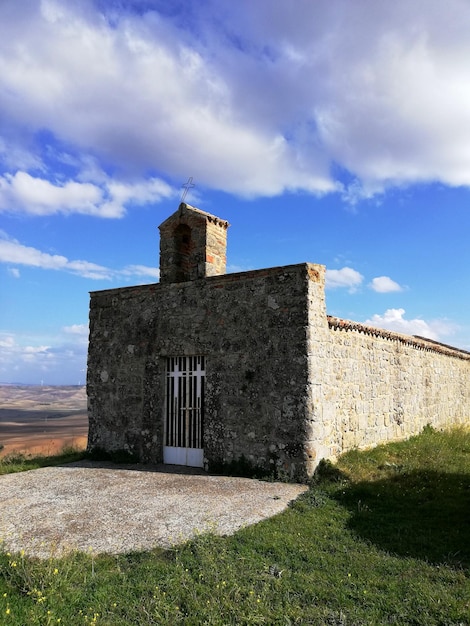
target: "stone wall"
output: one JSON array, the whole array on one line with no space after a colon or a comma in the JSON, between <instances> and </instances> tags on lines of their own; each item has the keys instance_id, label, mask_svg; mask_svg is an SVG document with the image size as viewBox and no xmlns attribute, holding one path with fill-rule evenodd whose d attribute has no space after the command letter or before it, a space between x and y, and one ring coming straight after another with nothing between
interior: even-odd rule
<instances>
[{"instance_id":1,"label":"stone wall","mask_svg":"<svg viewBox=\"0 0 470 626\"><path fill-rule=\"evenodd\" d=\"M199 279L204 277L225 274L226 270L226 254L228 222L185 203L181 203L177 211L163 222L160 226L160 283L176 283Z\"/></svg>"},{"instance_id":2,"label":"stone wall","mask_svg":"<svg viewBox=\"0 0 470 626\"><path fill-rule=\"evenodd\" d=\"M322 345L314 344L311 348L311 383L316 399L316 420L311 431L310 444L319 457L332 458L349 449L371 447L380 443L407 438L418 433L428 424L438 428L447 428L453 425L470 423L470 354L432 341L377 329L328 316L322 332Z\"/></svg>"},{"instance_id":3,"label":"stone wall","mask_svg":"<svg viewBox=\"0 0 470 626\"><path fill-rule=\"evenodd\" d=\"M282 468L290 477L305 478L304 450L308 383L307 338L308 289L317 290L317 302L322 302L324 267L304 264L293 266L218 276L177 284L157 284L91 293L88 375L89 414L90 424L89 449L126 450L137 455L143 462L162 462L165 366L167 356L206 355L206 382L204 436L204 455L209 465L239 460L242 455L254 465Z\"/></svg>"},{"instance_id":4,"label":"stone wall","mask_svg":"<svg viewBox=\"0 0 470 626\"><path fill-rule=\"evenodd\" d=\"M204 431L204 457L209 466L239 460L242 455L255 466L281 471L300 481L311 475L321 458L332 458L353 447L363 448L417 434L427 423L439 428L470 421L470 354L422 339L405 336L326 316L324 292L324 266L303 264L218 276L186 282L157 284L91 293L88 373L89 419L89 449L126 450L145 462L161 462L163 457L164 401L166 357L200 355L206 356L206 397Z\"/></svg>"}]
</instances>

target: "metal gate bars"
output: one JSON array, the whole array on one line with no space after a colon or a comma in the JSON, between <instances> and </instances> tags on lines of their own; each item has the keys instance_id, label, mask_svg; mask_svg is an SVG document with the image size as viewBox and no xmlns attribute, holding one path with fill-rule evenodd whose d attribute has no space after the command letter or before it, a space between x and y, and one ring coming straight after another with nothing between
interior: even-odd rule
<instances>
[{"instance_id":1,"label":"metal gate bars","mask_svg":"<svg viewBox=\"0 0 470 626\"><path fill-rule=\"evenodd\" d=\"M167 358L166 388L165 442L164 451L164 462L184 465L203 466L203 440L202 436L203 430L204 400L205 356L184 356Z\"/></svg>"}]
</instances>

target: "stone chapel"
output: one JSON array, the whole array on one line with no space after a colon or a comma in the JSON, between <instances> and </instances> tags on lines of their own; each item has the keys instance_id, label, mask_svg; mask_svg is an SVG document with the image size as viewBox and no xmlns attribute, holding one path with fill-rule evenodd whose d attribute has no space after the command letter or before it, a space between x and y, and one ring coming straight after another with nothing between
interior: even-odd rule
<instances>
[{"instance_id":1,"label":"stone chapel","mask_svg":"<svg viewBox=\"0 0 470 626\"><path fill-rule=\"evenodd\" d=\"M332 458L353 447L363 448L418 433L427 423L439 428L465 422L470 417L469 352L424 339L381 330L326 315L324 288L325 266L308 263L226 274L226 249L228 222L182 202L176 212L160 225L160 283L91 292L87 387L89 415L88 451L126 452L142 463L164 463L216 469L241 461L259 470L300 481L308 480L322 458Z\"/></svg>"}]
</instances>

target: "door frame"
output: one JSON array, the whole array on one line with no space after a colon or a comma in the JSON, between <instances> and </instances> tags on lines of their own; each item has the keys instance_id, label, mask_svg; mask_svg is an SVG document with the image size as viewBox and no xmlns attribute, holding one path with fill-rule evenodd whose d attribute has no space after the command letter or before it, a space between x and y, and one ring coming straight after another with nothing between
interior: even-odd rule
<instances>
[{"instance_id":1,"label":"door frame","mask_svg":"<svg viewBox=\"0 0 470 626\"><path fill-rule=\"evenodd\" d=\"M165 375L164 430L163 463L168 464L182 465L194 467L203 467L204 454L203 448L204 397L205 375L205 357L200 355L192 356L177 356L167 357Z\"/></svg>"}]
</instances>

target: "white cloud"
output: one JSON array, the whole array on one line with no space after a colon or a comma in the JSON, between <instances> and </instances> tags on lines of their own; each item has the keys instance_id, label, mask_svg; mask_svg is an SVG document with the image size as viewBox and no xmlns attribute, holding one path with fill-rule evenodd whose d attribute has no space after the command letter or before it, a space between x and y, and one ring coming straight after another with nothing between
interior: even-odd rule
<instances>
[{"instance_id":1,"label":"white cloud","mask_svg":"<svg viewBox=\"0 0 470 626\"><path fill-rule=\"evenodd\" d=\"M70 332L66 327L53 336L48 337L48 344L44 343L45 337L40 335L28 335L0 332L0 382L40 383L42 379L47 384L63 384L64 380L83 382L86 367L87 347L86 335L80 329L85 329L86 325L79 324L67 328L77 329L77 332Z\"/></svg>"},{"instance_id":2,"label":"white cloud","mask_svg":"<svg viewBox=\"0 0 470 626\"><path fill-rule=\"evenodd\" d=\"M348 288L351 293L355 291L362 283L364 277L357 271L349 267L345 267L339 270L334 270L326 269L326 288Z\"/></svg>"},{"instance_id":3,"label":"white cloud","mask_svg":"<svg viewBox=\"0 0 470 626\"><path fill-rule=\"evenodd\" d=\"M122 277L146 277L154 279L159 279L159 269L140 265L130 265L120 270L111 269L97 264L82 260L69 260L65 256L46 253L32 247L23 245L17 241L6 238L4 233L0 233L0 263L11 263L48 270L58 270L63 271L94 280L110 280Z\"/></svg>"},{"instance_id":4,"label":"white cloud","mask_svg":"<svg viewBox=\"0 0 470 626\"><path fill-rule=\"evenodd\" d=\"M378 293L384 293L397 292L402 291L402 287L397 283L387 276L374 277L369 285L372 290Z\"/></svg>"},{"instance_id":5,"label":"white cloud","mask_svg":"<svg viewBox=\"0 0 470 626\"><path fill-rule=\"evenodd\" d=\"M0 262L13 263L31 267L35 267L43 269L64 270L84 276L98 278L109 278L109 270L105 267L83 261L70 261L64 256L45 253L33 247L25 246L14 240L0 239Z\"/></svg>"},{"instance_id":6,"label":"white cloud","mask_svg":"<svg viewBox=\"0 0 470 626\"><path fill-rule=\"evenodd\" d=\"M14 263L24 265L36 267L41 267L44 269L57 269L64 268L68 262L65 257L58 255L52 255L41 252L35 248L24 246L13 240L2 239L0 242L0 262Z\"/></svg>"},{"instance_id":7,"label":"white cloud","mask_svg":"<svg viewBox=\"0 0 470 626\"><path fill-rule=\"evenodd\" d=\"M154 268L142 265L129 265L118 273L125 276L147 277L151 277L158 280L160 276L160 272L159 268Z\"/></svg>"},{"instance_id":8,"label":"white cloud","mask_svg":"<svg viewBox=\"0 0 470 626\"><path fill-rule=\"evenodd\" d=\"M95 205L101 202L101 191L94 185L69 181L63 185L55 185L44 179L35 178L24 172L18 172L14 175L7 174L0 179L0 207L4 210L20 208L26 212L38 215L45 215L60 212L73 212L93 214Z\"/></svg>"},{"instance_id":9,"label":"white cloud","mask_svg":"<svg viewBox=\"0 0 470 626\"><path fill-rule=\"evenodd\" d=\"M8 272L11 273L9 274L15 278L20 278L20 272L18 268L8 268Z\"/></svg>"},{"instance_id":10,"label":"white cloud","mask_svg":"<svg viewBox=\"0 0 470 626\"><path fill-rule=\"evenodd\" d=\"M9 350L13 348L15 344L15 343L14 339L12 335L3 335L3 337L0 333L0 348L4 349L5 350Z\"/></svg>"},{"instance_id":11,"label":"white cloud","mask_svg":"<svg viewBox=\"0 0 470 626\"><path fill-rule=\"evenodd\" d=\"M12 140L8 141L0 135L0 161L3 162L7 169L15 171L19 169L24 170L34 169L35 170L43 169L43 164L40 158L31 151Z\"/></svg>"},{"instance_id":12,"label":"white cloud","mask_svg":"<svg viewBox=\"0 0 470 626\"><path fill-rule=\"evenodd\" d=\"M157 168L171 176L181 178L191 171L200 183L248 195L259 194L274 195L287 188L324 192L335 189L337 185L330 179L328 159L318 150L299 150L291 138L273 124L260 124L243 103L243 97L222 64L218 66L216 50L205 49L192 33L179 31L166 19L150 13L142 17L128 15L117 20L112 27L91 9L84 13L75 4L64 2L59 5L33 2L29 12L16 13L12 10L0 20L5 26L0 36L0 85L5 95L2 108L11 125L20 127L24 124L33 129L49 128L56 137L87 152L91 151L108 161L133 172ZM265 68L261 66L256 69L262 77ZM51 12L61 16L51 21Z\"/></svg>"},{"instance_id":13,"label":"white cloud","mask_svg":"<svg viewBox=\"0 0 470 626\"><path fill-rule=\"evenodd\" d=\"M365 320L364 324L389 330L409 335L416 335L425 337L435 340L441 340L445 337L453 334L457 329L456 325L446 320L435 320L427 321L417 318L407 320L404 316L406 311L402 308L397 309L387 309L383 315L375 314L369 319Z\"/></svg>"},{"instance_id":14,"label":"white cloud","mask_svg":"<svg viewBox=\"0 0 470 626\"><path fill-rule=\"evenodd\" d=\"M64 326L62 330L66 335L73 336L76 340L88 342L89 328L87 324L74 324L70 326Z\"/></svg>"},{"instance_id":15,"label":"white cloud","mask_svg":"<svg viewBox=\"0 0 470 626\"><path fill-rule=\"evenodd\" d=\"M0 333L0 366L5 372L5 366L11 362L30 362L33 360L38 359L42 360L47 357L48 350L50 349L50 346L44 345L22 345L18 342L18 338L14 334Z\"/></svg>"},{"instance_id":16,"label":"white cloud","mask_svg":"<svg viewBox=\"0 0 470 626\"><path fill-rule=\"evenodd\" d=\"M176 10L170 16L136 2L139 12L116 10L113 4L99 3L104 15L91 3L28 0L26 11L23 3L0 3L0 85L2 117L16 143L14 160L25 174L27 162L40 166L40 156L26 153L25 127L33 133L46 128L64 142L138 175L153 169L182 180L191 172L200 184L248 195L273 195L289 189L323 193L339 188L329 172L331 163L338 163L357 177L347 194L352 199L380 192L389 186L434 180L451 185L470 185L470 77L467 66L470 55L470 6L467 0L398 0L390 2L335 0L328 2L289 2L212 0L184 9L184 20ZM89 211L102 189L72 186L73 180L50 187L36 185L32 205L40 212L56 207L60 196L66 210ZM103 213L117 214L119 199L99 205Z\"/></svg>"},{"instance_id":17,"label":"white cloud","mask_svg":"<svg viewBox=\"0 0 470 626\"><path fill-rule=\"evenodd\" d=\"M157 202L173 193L168 185L159 179L152 178L148 180L129 184L109 180L104 176L104 183L101 187L89 182L68 181L64 183L52 183L45 179L34 177L25 172L18 171L13 175L7 173L0 177L0 212L21 212L33 215L50 215L60 213L77 213L106 218L119 218L125 214L126 206L131 204L139 205Z\"/></svg>"}]
</instances>

